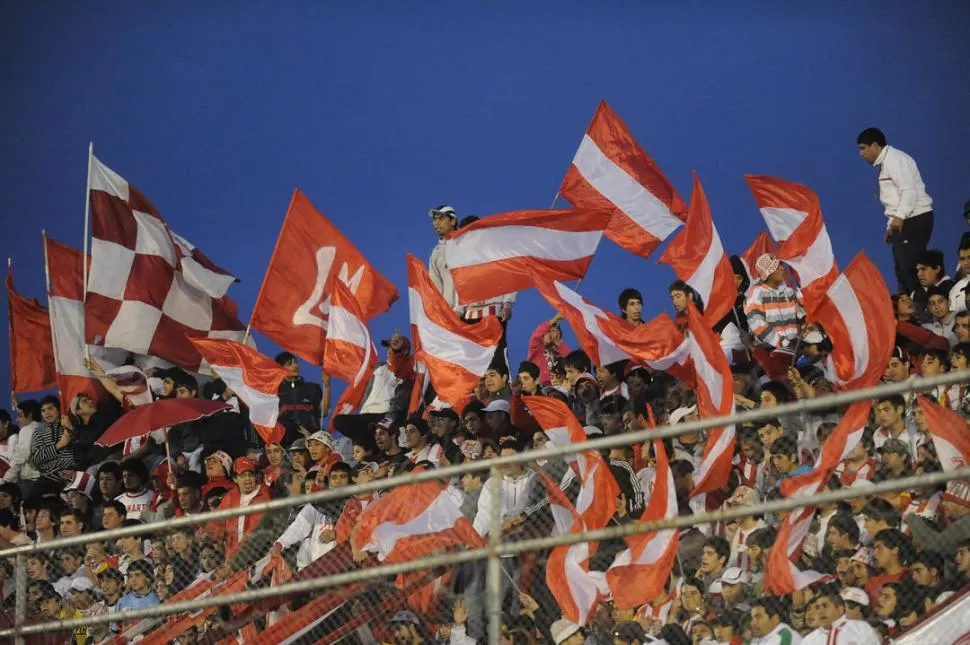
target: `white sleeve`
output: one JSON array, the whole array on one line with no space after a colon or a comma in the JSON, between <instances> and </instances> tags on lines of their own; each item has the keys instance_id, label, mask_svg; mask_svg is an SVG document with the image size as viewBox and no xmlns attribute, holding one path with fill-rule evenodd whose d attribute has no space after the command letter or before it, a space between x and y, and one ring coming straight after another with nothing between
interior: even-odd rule
<instances>
[{"instance_id":1,"label":"white sleeve","mask_svg":"<svg viewBox=\"0 0 970 645\"><path fill-rule=\"evenodd\" d=\"M473 522L473 526L478 533L483 537L488 537L491 515L491 478L485 482L479 497L477 513Z\"/></svg>"},{"instance_id":2,"label":"white sleeve","mask_svg":"<svg viewBox=\"0 0 970 645\"><path fill-rule=\"evenodd\" d=\"M310 535L314 524L314 520L318 512L312 505L308 504L302 508L297 516L293 521L276 541L285 549L297 544L308 538Z\"/></svg>"},{"instance_id":3,"label":"white sleeve","mask_svg":"<svg viewBox=\"0 0 970 645\"><path fill-rule=\"evenodd\" d=\"M456 625L451 630L450 634L449 645L476 645L477 640L467 635L465 625Z\"/></svg>"},{"instance_id":4,"label":"white sleeve","mask_svg":"<svg viewBox=\"0 0 970 645\"><path fill-rule=\"evenodd\" d=\"M28 459L30 454L30 447L31 441L27 440L21 441L19 435L12 435L11 440L16 437L17 441L12 452L11 463L8 471L0 481L16 483L20 481L21 471Z\"/></svg>"},{"instance_id":5,"label":"white sleeve","mask_svg":"<svg viewBox=\"0 0 970 645\"><path fill-rule=\"evenodd\" d=\"M890 155L889 163L886 171L895 184L899 192L900 198L895 217L905 219L911 216L914 208L917 196L916 163L899 155Z\"/></svg>"}]
</instances>

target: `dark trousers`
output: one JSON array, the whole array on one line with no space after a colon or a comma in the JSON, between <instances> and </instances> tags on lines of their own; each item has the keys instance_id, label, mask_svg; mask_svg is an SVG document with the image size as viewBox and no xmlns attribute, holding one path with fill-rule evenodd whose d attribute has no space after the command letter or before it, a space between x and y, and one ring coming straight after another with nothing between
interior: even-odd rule
<instances>
[{"instance_id":1,"label":"dark trousers","mask_svg":"<svg viewBox=\"0 0 970 645\"><path fill-rule=\"evenodd\" d=\"M916 272L916 264L918 259L927 249L933 228L934 217L933 211L905 219L902 229L891 242L895 273L898 286L898 290L910 294L920 288Z\"/></svg>"},{"instance_id":2,"label":"dark trousers","mask_svg":"<svg viewBox=\"0 0 970 645\"><path fill-rule=\"evenodd\" d=\"M496 350L492 363L493 366L497 364L504 364L509 371L510 375L510 380L517 375L511 373L511 365L509 365L509 361L507 341L507 333L508 321L501 321L503 332ZM476 325L487 319L487 318L469 320L462 318L464 323L470 325Z\"/></svg>"}]
</instances>

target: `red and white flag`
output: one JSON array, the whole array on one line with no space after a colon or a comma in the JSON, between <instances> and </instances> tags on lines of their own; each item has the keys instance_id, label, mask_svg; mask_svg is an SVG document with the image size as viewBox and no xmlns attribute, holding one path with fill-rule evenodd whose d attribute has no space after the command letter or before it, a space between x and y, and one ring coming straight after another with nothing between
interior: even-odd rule
<instances>
[{"instance_id":1,"label":"red and white flag","mask_svg":"<svg viewBox=\"0 0 970 645\"><path fill-rule=\"evenodd\" d=\"M838 276L838 270L829 236L823 219L819 200L816 193L804 185L772 177L746 175L746 179L773 238L779 243L778 258L788 263L798 276L805 299L807 313L811 316L827 290Z\"/></svg>"},{"instance_id":2,"label":"red and white flag","mask_svg":"<svg viewBox=\"0 0 970 645\"><path fill-rule=\"evenodd\" d=\"M332 286L329 324L324 349L324 369L329 374L346 381L348 385L337 402L334 414L348 414L360 406L369 380L378 362L376 350L359 304L350 289L340 281L336 281Z\"/></svg>"},{"instance_id":3,"label":"red and white flag","mask_svg":"<svg viewBox=\"0 0 970 645\"><path fill-rule=\"evenodd\" d=\"M610 211L600 209L573 209L569 210L542 210L509 212L486 217L449 235L445 243L445 258L461 303L468 304L531 288L538 281L577 280L584 276L611 217Z\"/></svg>"},{"instance_id":4,"label":"red and white flag","mask_svg":"<svg viewBox=\"0 0 970 645\"><path fill-rule=\"evenodd\" d=\"M238 321L235 304L226 296L214 299L208 292L217 292L224 287L226 273L195 271L195 264L187 273L182 266L183 251L154 207L142 194L92 155L89 190L92 226L92 249L84 328L88 344L120 348L136 353L156 356L190 371L200 371L201 357L189 337L243 339L245 326Z\"/></svg>"},{"instance_id":5,"label":"red and white flag","mask_svg":"<svg viewBox=\"0 0 970 645\"><path fill-rule=\"evenodd\" d=\"M406 562L429 554L435 551L457 546L471 549L483 547L485 543L450 495L440 483L432 481L396 487L377 502L367 507L359 517L359 529L352 539L355 550L375 553L380 561L390 563Z\"/></svg>"},{"instance_id":6,"label":"red and white flag","mask_svg":"<svg viewBox=\"0 0 970 645\"><path fill-rule=\"evenodd\" d=\"M733 380L729 364L720 346L719 339L692 304L688 304L689 349L695 375L694 381L699 415L703 419L727 416L732 413L734 406ZM718 490L726 486L731 472L736 438L734 425L710 429L706 442L702 459L694 476L695 487L692 495Z\"/></svg>"},{"instance_id":7,"label":"red and white flag","mask_svg":"<svg viewBox=\"0 0 970 645\"><path fill-rule=\"evenodd\" d=\"M575 506L587 530L594 530L605 527L615 512L615 501L620 493L619 487L603 457L596 450L587 450L572 456L576 461L581 483ZM587 438L586 433L575 416L566 404L554 398L538 396L526 396L521 399L554 446L564 446L585 442Z\"/></svg>"},{"instance_id":8,"label":"red and white flag","mask_svg":"<svg viewBox=\"0 0 970 645\"><path fill-rule=\"evenodd\" d=\"M827 290L815 311L815 317L825 330L832 342L833 349L826 362L835 376L835 384L846 389L855 389L873 386L881 379L895 344L896 328L894 311L888 289L879 271L864 253L859 253Z\"/></svg>"},{"instance_id":9,"label":"red and white flag","mask_svg":"<svg viewBox=\"0 0 970 645\"><path fill-rule=\"evenodd\" d=\"M871 406L871 401L861 401L853 404L848 408L832 433L823 444L819 458L814 468L808 473L784 479L779 487L785 497L798 497L809 498L814 496L824 489L826 483L839 464L846 459L862 438L868 419Z\"/></svg>"},{"instance_id":10,"label":"red and white flag","mask_svg":"<svg viewBox=\"0 0 970 645\"><path fill-rule=\"evenodd\" d=\"M415 360L423 364L439 399L459 410L490 365L502 335L501 324L496 317L488 317L475 325L464 324L435 287L424 265L412 255L407 255L410 317Z\"/></svg>"},{"instance_id":11,"label":"red and white flag","mask_svg":"<svg viewBox=\"0 0 970 645\"><path fill-rule=\"evenodd\" d=\"M95 345L86 345L84 334L83 272L84 268L84 257L82 252L44 236L46 266L49 279L48 303L57 377L61 400L68 404L79 394L84 393L97 400L107 395L100 383L85 366L84 361L86 352L108 371L124 363L128 353L121 349L111 349Z\"/></svg>"},{"instance_id":12,"label":"red and white flag","mask_svg":"<svg viewBox=\"0 0 970 645\"><path fill-rule=\"evenodd\" d=\"M937 452L942 469L947 472L965 467L970 461L970 431L964 418L959 414L932 402L927 398L922 396L917 398L919 407L925 417L927 427Z\"/></svg>"},{"instance_id":13,"label":"red and white flag","mask_svg":"<svg viewBox=\"0 0 970 645\"><path fill-rule=\"evenodd\" d=\"M741 258L749 280L750 284L755 284L759 279L756 264L758 259L763 255L768 253L777 255L778 251L777 245L766 232L762 232L756 238L752 244L742 253Z\"/></svg>"},{"instance_id":14,"label":"red and white flag","mask_svg":"<svg viewBox=\"0 0 970 645\"><path fill-rule=\"evenodd\" d=\"M171 230L172 238L179 250L180 267L190 283L195 285L212 298L220 298L226 295L230 287L240 280L216 265L196 247L186 239Z\"/></svg>"},{"instance_id":15,"label":"red and white flag","mask_svg":"<svg viewBox=\"0 0 970 645\"><path fill-rule=\"evenodd\" d=\"M704 319L712 327L731 311L737 298L737 290L729 257L725 252L713 221L708 201L695 171L693 188L685 229L675 236L658 261L670 265L678 277L695 290L700 297L704 307Z\"/></svg>"},{"instance_id":16,"label":"red and white flag","mask_svg":"<svg viewBox=\"0 0 970 645\"><path fill-rule=\"evenodd\" d=\"M24 392L35 392L53 388L56 383L56 372L49 313L36 299L26 298L18 294L14 286L12 267L8 261L8 271L6 283L8 310L9 344L11 391L15 393Z\"/></svg>"},{"instance_id":17,"label":"red and white flag","mask_svg":"<svg viewBox=\"0 0 970 645\"><path fill-rule=\"evenodd\" d=\"M552 307L563 314L577 338L581 347L587 354L594 365L601 366L624 360L629 360L662 371L669 371L677 377L687 377L688 343L668 315L663 314L646 323L635 326L613 314L589 302L576 292L560 282L547 283L538 281L535 286Z\"/></svg>"},{"instance_id":18,"label":"red and white flag","mask_svg":"<svg viewBox=\"0 0 970 645\"><path fill-rule=\"evenodd\" d=\"M600 588L602 574L590 573L589 560L596 551L599 543L585 541L569 545L561 545L554 548L549 555L546 568L546 582L550 592L559 605L563 617L579 625L585 625L602 599ZM540 472L540 479L548 494L551 512L555 523L552 535L559 536L571 533L580 533L591 528L586 526L576 509L563 492L546 474Z\"/></svg>"},{"instance_id":19,"label":"red and white flag","mask_svg":"<svg viewBox=\"0 0 970 645\"><path fill-rule=\"evenodd\" d=\"M358 301L364 320L368 321L389 309L398 296L397 288L373 267L355 246L297 188L293 195L252 314L251 325L280 346L314 365L322 365L326 332L328 323L333 281L338 280L348 287Z\"/></svg>"},{"instance_id":20,"label":"red and white flag","mask_svg":"<svg viewBox=\"0 0 970 645\"><path fill-rule=\"evenodd\" d=\"M614 215L605 234L608 238L626 250L646 258L684 222L687 212L686 205L660 169L633 138L625 124L606 102L601 101L560 188L560 194L577 208L608 208Z\"/></svg>"},{"instance_id":21,"label":"red and white flag","mask_svg":"<svg viewBox=\"0 0 970 645\"><path fill-rule=\"evenodd\" d=\"M249 409L250 420L266 444L278 443L286 432L278 422L279 403L278 392L280 385L290 372L256 350L240 343L222 339L191 339L212 369Z\"/></svg>"},{"instance_id":22,"label":"red and white flag","mask_svg":"<svg viewBox=\"0 0 970 645\"><path fill-rule=\"evenodd\" d=\"M773 595L787 595L831 576L811 570L802 571L795 563L801 554L801 546L810 530L814 514L814 506L789 512L779 530L774 544L765 560L764 589Z\"/></svg>"},{"instance_id":23,"label":"red and white flag","mask_svg":"<svg viewBox=\"0 0 970 645\"><path fill-rule=\"evenodd\" d=\"M606 573L606 580L612 595L615 606L619 609L633 609L662 594L676 558L679 540L679 529L664 529L659 531L639 534L627 538L627 549L619 553ZM675 519L678 515L678 507L672 474L669 465L669 459L662 441L655 439L653 443L656 456L656 474L650 499L640 519L641 523Z\"/></svg>"}]
</instances>

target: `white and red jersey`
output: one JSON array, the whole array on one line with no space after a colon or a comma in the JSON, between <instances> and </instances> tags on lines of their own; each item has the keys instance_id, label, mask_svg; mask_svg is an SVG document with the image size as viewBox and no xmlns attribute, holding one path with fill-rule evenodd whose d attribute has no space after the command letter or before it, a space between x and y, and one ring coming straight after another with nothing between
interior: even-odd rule
<instances>
[{"instance_id":1,"label":"white and red jersey","mask_svg":"<svg viewBox=\"0 0 970 645\"><path fill-rule=\"evenodd\" d=\"M870 458L865 461L859 468L851 468L846 461L841 462L835 469L834 474L838 476L841 484L843 488L850 488L854 482L860 479L871 480L876 472L876 464L874 459Z\"/></svg>"},{"instance_id":2,"label":"white and red jersey","mask_svg":"<svg viewBox=\"0 0 970 645\"><path fill-rule=\"evenodd\" d=\"M739 525L730 541L731 550L726 567L738 567L747 572L751 572L751 564L745 547L745 543L747 539L754 531L767 526L763 521L759 520L752 528L746 529Z\"/></svg>"},{"instance_id":3,"label":"white and red jersey","mask_svg":"<svg viewBox=\"0 0 970 645\"><path fill-rule=\"evenodd\" d=\"M443 454L443 450L441 444L433 443L425 446L419 450L412 450L407 453L407 458L413 463L418 463L422 461L429 461L437 467L440 460Z\"/></svg>"},{"instance_id":4,"label":"white and red jersey","mask_svg":"<svg viewBox=\"0 0 970 645\"><path fill-rule=\"evenodd\" d=\"M145 489L138 493L134 494L126 491L114 499L124 504L126 508L126 519L133 519L140 520L142 515L143 511L148 510L150 504L155 494L150 489Z\"/></svg>"}]
</instances>

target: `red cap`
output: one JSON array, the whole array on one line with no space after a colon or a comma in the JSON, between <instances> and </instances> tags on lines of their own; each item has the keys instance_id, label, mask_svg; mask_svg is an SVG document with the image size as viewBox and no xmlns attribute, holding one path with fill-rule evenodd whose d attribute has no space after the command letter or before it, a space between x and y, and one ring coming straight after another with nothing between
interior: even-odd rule
<instances>
[{"instance_id":1,"label":"red cap","mask_svg":"<svg viewBox=\"0 0 970 645\"><path fill-rule=\"evenodd\" d=\"M256 472L255 463L248 457L243 456L237 458L234 462L234 472L237 474L248 471Z\"/></svg>"}]
</instances>

